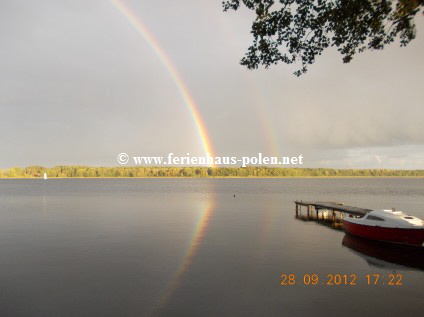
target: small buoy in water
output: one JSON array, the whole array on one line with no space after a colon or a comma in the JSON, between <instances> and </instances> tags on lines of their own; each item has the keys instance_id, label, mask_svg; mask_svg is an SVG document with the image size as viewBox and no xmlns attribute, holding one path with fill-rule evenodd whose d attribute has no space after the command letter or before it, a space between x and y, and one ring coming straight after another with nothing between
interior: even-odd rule
<instances>
[{"instance_id":1,"label":"small buoy in water","mask_svg":"<svg viewBox=\"0 0 424 317\"><path fill-rule=\"evenodd\" d=\"M234 194L233 196L235 197L237 195Z\"/></svg>"}]
</instances>

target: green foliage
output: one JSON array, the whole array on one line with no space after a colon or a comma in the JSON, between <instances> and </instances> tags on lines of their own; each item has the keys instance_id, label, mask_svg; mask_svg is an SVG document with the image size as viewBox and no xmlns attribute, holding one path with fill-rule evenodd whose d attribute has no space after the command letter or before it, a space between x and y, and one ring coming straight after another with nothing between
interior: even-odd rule
<instances>
[{"instance_id":1,"label":"green foliage","mask_svg":"<svg viewBox=\"0 0 424 317\"><path fill-rule=\"evenodd\" d=\"M282 0L278 1L268 0L231 0L223 2L224 11L237 10L242 5L255 12L256 17L252 24L253 44L249 47L245 56L240 63L250 69L256 69L260 65L268 66L282 62L288 64L300 62L302 67L293 74L298 76L306 72L308 65L314 63L317 56L330 46L336 46L343 56L343 62L347 63L351 61L354 54L361 52L367 49L380 50L398 38L401 46L405 46L416 37L414 18L419 11L423 11L424 0Z\"/></svg>"},{"instance_id":2,"label":"green foliage","mask_svg":"<svg viewBox=\"0 0 424 317\"><path fill-rule=\"evenodd\" d=\"M46 172L49 178L56 177L61 178L84 177L92 178L103 177L107 178L132 177L184 177L197 178L220 177L424 177L424 170L399 170L377 169L340 169L318 168L279 168L248 166L244 168L240 167L168 167L164 166L136 167L98 167L76 166L59 166L48 168L37 166L30 166L25 168L13 167L0 172L0 177L7 178L40 178Z\"/></svg>"}]
</instances>

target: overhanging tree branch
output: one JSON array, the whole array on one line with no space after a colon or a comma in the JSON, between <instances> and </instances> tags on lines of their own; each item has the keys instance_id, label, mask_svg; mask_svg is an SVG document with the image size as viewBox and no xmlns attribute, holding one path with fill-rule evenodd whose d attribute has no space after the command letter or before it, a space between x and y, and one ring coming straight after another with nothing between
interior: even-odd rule
<instances>
[{"instance_id":1,"label":"overhanging tree branch","mask_svg":"<svg viewBox=\"0 0 424 317\"><path fill-rule=\"evenodd\" d=\"M222 2L224 11L236 10L243 6L255 12L256 17L252 24L251 33L253 37L253 41L240 63L250 69L255 69L262 65L267 68L280 62L291 64L298 62L302 65L294 74L298 76L306 72L309 65L315 62L317 55L321 55L324 50L334 45L343 56L343 62L347 63L351 61L354 55L367 49L380 50L399 38L401 46L407 46L415 37L416 32L414 19L418 12L423 12L424 0L281 0L277 3L272 0L231 0Z\"/></svg>"}]
</instances>

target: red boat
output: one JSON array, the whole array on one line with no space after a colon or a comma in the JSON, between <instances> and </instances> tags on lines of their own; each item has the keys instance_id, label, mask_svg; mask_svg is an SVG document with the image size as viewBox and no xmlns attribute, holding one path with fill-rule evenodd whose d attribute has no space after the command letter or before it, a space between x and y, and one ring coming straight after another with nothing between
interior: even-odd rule
<instances>
[{"instance_id":1,"label":"red boat","mask_svg":"<svg viewBox=\"0 0 424 317\"><path fill-rule=\"evenodd\" d=\"M345 231L353 235L375 240L424 247L424 221L416 217L408 215L400 211L388 210L374 210L362 215L354 215L344 213L343 222Z\"/></svg>"}]
</instances>

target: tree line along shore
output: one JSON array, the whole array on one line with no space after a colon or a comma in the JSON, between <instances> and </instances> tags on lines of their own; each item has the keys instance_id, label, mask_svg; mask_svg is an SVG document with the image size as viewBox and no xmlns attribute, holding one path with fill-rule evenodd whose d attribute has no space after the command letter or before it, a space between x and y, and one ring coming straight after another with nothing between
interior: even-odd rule
<instances>
[{"instance_id":1,"label":"tree line along shore","mask_svg":"<svg viewBox=\"0 0 424 317\"><path fill-rule=\"evenodd\" d=\"M40 166L29 166L24 168L14 167L6 169L0 169L0 178L36 178L43 177L45 172L49 178L132 178L159 177L191 177L195 178L232 177L424 177L424 170L400 170L378 169L342 169L320 168L278 168L253 166L241 167L179 167L159 166L137 167L100 167L78 166L59 166L48 168Z\"/></svg>"}]
</instances>

